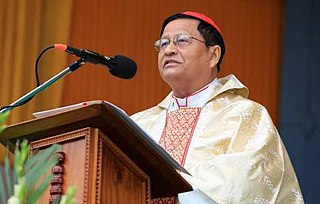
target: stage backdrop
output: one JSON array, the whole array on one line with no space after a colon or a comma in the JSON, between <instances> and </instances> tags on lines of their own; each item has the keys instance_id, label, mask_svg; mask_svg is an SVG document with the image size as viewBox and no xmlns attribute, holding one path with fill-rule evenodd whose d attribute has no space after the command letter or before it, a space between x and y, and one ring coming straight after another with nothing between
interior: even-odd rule
<instances>
[{"instance_id":1,"label":"stage backdrop","mask_svg":"<svg viewBox=\"0 0 320 204\"><path fill-rule=\"evenodd\" d=\"M157 65L157 53L153 48L154 41L159 38L159 32L163 19L175 13L188 10L193 10L202 12L213 18L220 27L226 42L226 52L220 77L234 72L250 89L250 98L256 100L266 106L277 123L278 118L279 90L279 72L281 51L283 2L278 0L264 1L247 0L243 1L234 0L228 1L209 0L203 1L179 0L167 2L163 1L156 1L136 0L128 2L127 0L98 0L92 1L80 0L74 4L70 43L74 46L84 48L91 49L109 56L120 54L128 56L135 60L138 65L138 71L136 77L131 80L118 79L110 75L107 70L97 66L87 65L65 79L62 106L87 100L102 99L110 101L124 109L129 114L145 109L156 104L162 100L169 91L168 87L159 77Z\"/></svg>"}]
</instances>

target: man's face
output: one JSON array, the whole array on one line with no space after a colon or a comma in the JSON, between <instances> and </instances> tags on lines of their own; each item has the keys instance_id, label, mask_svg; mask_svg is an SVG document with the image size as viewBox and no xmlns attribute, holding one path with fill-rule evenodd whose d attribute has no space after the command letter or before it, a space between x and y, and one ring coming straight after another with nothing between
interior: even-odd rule
<instances>
[{"instance_id":1,"label":"man's face","mask_svg":"<svg viewBox=\"0 0 320 204\"><path fill-rule=\"evenodd\" d=\"M170 40L171 42L165 49L159 51L158 58L158 66L160 74L163 80L170 85L185 85L194 83L198 84L209 83L212 79L212 67L213 69L212 62L210 65L210 59L212 55L209 50L204 43L200 42L196 40L192 39L190 44L183 48L178 48L172 43L173 39L177 36L182 34L191 36L200 40L204 41L204 39L200 33L197 29L199 21L192 19L178 19L174 20L167 24L161 37L162 39L165 38Z\"/></svg>"}]
</instances>

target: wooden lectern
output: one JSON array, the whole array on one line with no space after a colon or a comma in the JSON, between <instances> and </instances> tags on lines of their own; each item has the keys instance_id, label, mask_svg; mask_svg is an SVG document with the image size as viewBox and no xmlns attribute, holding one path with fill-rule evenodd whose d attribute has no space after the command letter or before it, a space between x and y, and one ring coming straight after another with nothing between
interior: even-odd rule
<instances>
[{"instance_id":1,"label":"wooden lectern","mask_svg":"<svg viewBox=\"0 0 320 204\"><path fill-rule=\"evenodd\" d=\"M118 108L107 102L98 101L89 105L42 118L28 121L8 127L0 137L1 142L12 150L17 139L27 138L31 144L31 151L45 148L52 144L58 143L62 146L59 153L63 157L62 162L52 169L53 177L51 185L38 203L48 203L60 197L66 190L68 186L76 185L77 191L75 197L77 203L129 204L144 203L150 203L151 198L174 196L179 193L192 190L191 186L183 179L177 171L186 171L177 163L124 113Z\"/></svg>"}]
</instances>

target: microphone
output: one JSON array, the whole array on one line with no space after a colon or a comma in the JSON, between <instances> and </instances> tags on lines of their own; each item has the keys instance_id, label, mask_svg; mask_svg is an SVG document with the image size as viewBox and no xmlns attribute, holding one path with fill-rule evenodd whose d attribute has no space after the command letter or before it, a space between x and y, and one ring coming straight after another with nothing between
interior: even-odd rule
<instances>
[{"instance_id":1,"label":"microphone","mask_svg":"<svg viewBox=\"0 0 320 204\"><path fill-rule=\"evenodd\" d=\"M85 61L88 62L95 64L99 64L107 67L108 68L110 73L115 76L120 78L127 79L131 79L135 75L137 70L137 66L135 62L131 59L127 57L121 55L117 55L113 57L108 57L92 51L84 49L73 48L73 47L62 44L54 44L54 48L62 50L79 57Z\"/></svg>"}]
</instances>

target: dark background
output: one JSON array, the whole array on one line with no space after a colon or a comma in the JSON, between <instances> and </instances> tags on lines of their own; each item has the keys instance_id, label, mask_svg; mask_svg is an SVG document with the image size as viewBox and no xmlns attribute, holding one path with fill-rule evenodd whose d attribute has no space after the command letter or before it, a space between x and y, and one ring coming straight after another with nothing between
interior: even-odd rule
<instances>
[{"instance_id":1,"label":"dark background","mask_svg":"<svg viewBox=\"0 0 320 204\"><path fill-rule=\"evenodd\" d=\"M319 77L320 73L320 0L287 0L285 4L283 54L281 80L281 92L280 96L281 100L280 111L280 134L284 141L297 174L304 197L306 203L319 203L320 197L319 188L320 190L320 181L319 177L320 167L320 85Z\"/></svg>"}]
</instances>

